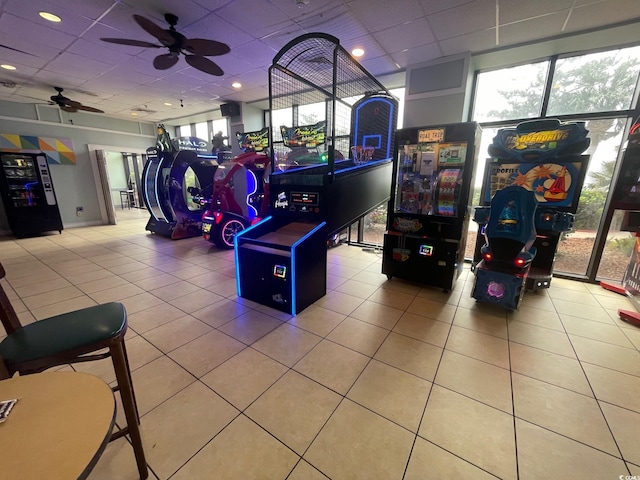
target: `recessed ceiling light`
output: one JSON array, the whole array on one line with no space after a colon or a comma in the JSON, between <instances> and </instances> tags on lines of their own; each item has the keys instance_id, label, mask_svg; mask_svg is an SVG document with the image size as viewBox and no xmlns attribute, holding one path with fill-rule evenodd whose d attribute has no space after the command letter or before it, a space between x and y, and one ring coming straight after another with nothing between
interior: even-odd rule
<instances>
[{"instance_id":1,"label":"recessed ceiling light","mask_svg":"<svg viewBox=\"0 0 640 480\"><path fill-rule=\"evenodd\" d=\"M361 48L354 48L351 52L354 57L361 57L365 53L363 49Z\"/></svg>"},{"instance_id":2,"label":"recessed ceiling light","mask_svg":"<svg viewBox=\"0 0 640 480\"><path fill-rule=\"evenodd\" d=\"M232 85L233 88L241 88L242 86L243 85L239 82L233 82Z\"/></svg>"},{"instance_id":3,"label":"recessed ceiling light","mask_svg":"<svg viewBox=\"0 0 640 480\"><path fill-rule=\"evenodd\" d=\"M0 67L7 70L16 70L16 67L12 65L6 64L2 64Z\"/></svg>"},{"instance_id":4,"label":"recessed ceiling light","mask_svg":"<svg viewBox=\"0 0 640 480\"><path fill-rule=\"evenodd\" d=\"M131 115L134 116L138 116L138 113L136 112L131 112Z\"/></svg>"},{"instance_id":5,"label":"recessed ceiling light","mask_svg":"<svg viewBox=\"0 0 640 480\"><path fill-rule=\"evenodd\" d=\"M38 14L44 19L56 23L61 22L61 18L54 14L47 12L42 11Z\"/></svg>"},{"instance_id":6,"label":"recessed ceiling light","mask_svg":"<svg viewBox=\"0 0 640 480\"><path fill-rule=\"evenodd\" d=\"M172 103L168 102L164 102L164 105L167 106L172 106Z\"/></svg>"}]
</instances>

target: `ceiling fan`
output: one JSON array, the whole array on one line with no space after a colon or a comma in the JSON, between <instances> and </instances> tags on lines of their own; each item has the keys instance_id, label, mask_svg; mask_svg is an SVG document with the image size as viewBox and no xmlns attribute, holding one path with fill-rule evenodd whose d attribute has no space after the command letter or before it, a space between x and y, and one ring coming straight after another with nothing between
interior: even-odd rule
<instances>
[{"instance_id":1,"label":"ceiling fan","mask_svg":"<svg viewBox=\"0 0 640 480\"><path fill-rule=\"evenodd\" d=\"M178 21L178 16L168 13L163 16L169 25L169 29L163 29L147 18L134 14L133 18L140 27L159 41L160 45L144 41L120 38L101 38L102 41L124 45L153 48L161 48L165 47L169 49L169 53L158 55L153 62L153 66L158 70L165 70L175 65L178 61L180 53L184 55L187 63L196 69L215 76L221 76L225 73L218 65L206 57L224 55L230 51L230 47L226 44L212 40L204 39L189 39L175 30L175 26Z\"/></svg>"},{"instance_id":2,"label":"ceiling fan","mask_svg":"<svg viewBox=\"0 0 640 480\"><path fill-rule=\"evenodd\" d=\"M91 107L83 105L80 102L74 101L62 95L63 88L58 87L54 87L58 94L50 97L51 103L59 106L61 110L72 113L80 110L85 111L97 113L104 113L104 111Z\"/></svg>"}]
</instances>

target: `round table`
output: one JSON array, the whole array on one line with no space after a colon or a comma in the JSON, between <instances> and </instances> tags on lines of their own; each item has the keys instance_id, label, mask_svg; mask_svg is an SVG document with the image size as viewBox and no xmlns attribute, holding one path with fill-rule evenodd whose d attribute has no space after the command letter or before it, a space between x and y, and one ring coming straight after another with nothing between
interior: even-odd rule
<instances>
[{"instance_id":1,"label":"round table","mask_svg":"<svg viewBox=\"0 0 640 480\"><path fill-rule=\"evenodd\" d=\"M0 479L38 479L53 478L63 480L67 479L86 478L96 463L108 443L115 420L115 400L111 388L99 378L89 374L65 371L61 372L47 372L11 378L0 382L0 400L18 399L5 422L0 423Z\"/></svg>"}]
</instances>

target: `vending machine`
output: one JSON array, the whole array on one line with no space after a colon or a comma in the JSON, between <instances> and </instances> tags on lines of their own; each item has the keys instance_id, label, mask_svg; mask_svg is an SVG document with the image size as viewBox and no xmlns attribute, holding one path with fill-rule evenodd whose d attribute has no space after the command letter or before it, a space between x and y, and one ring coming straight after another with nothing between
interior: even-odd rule
<instances>
[{"instance_id":1,"label":"vending machine","mask_svg":"<svg viewBox=\"0 0 640 480\"><path fill-rule=\"evenodd\" d=\"M475 122L403 129L397 132L397 150L394 161L393 189L387 219L387 230L384 239L382 272L390 279L396 277L440 287L446 292L452 288L463 267L466 238L470 213L470 194L481 131Z\"/></svg>"},{"instance_id":2,"label":"vending machine","mask_svg":"<svg viewBox=\"0 0 640 480\"><path fill-rule=\"evenodd\" d=\"M61 218L46 156L42 153L28 153L0 152L0 190L9 226L16 237L21 237L35 235L49 231L57 231L61 233L63 227Z\"/></svg>"}]
</instances>

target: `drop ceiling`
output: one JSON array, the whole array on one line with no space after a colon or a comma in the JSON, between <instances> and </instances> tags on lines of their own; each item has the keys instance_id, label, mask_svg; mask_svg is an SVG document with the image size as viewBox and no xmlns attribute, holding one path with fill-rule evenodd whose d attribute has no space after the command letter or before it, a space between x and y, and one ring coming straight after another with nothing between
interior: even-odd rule
<instances>
[{"instance_id":1,"label":"drop ceiling","mask_svg":"<svg viewBox=\"0 0 640 480\"><path fill-rule=\"evenodd\" d=\"M15 65L16 71L0 70L0 100L46 106L55 86L62 87L66 96L85 105L103 110L107 116L156 122L169 122L179 118L216 110L226 101L253 102L268 98L268 69L274 56L287 42L300 35L311 32L324 32L337 36L347 51L359 46L366 51L360 62L374 75L380 77L404 71L408 65L469 51L474 53L627 22L640 20L640 2L636 0L395 0L84 0L80 1L30 0L0 0L0 64ZM208 75L188 65L182 58L169 70L154 70L153 58L167 50L112 44L101 41L102 37L117 37L158 43L133 20L133 14L141 15L167 29L164 15L167 11L179 17L176 29L188 38L204 38L226 43L232 48L229 54L210 58L224 70L224 76ZM41 10L54 13L63 20L59 23L50 23L37 15ZM241 82L241 89L231 87L232 82Z\"/></svg>"}]
</instances>

